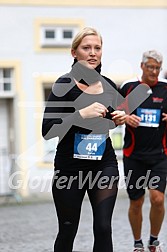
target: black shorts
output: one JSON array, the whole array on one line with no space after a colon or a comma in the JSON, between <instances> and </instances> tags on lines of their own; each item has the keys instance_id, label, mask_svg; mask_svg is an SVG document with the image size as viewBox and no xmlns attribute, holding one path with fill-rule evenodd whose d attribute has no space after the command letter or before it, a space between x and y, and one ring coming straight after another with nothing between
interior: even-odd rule
<instances>
[{"instance_id":1,"label":"black shorts","mask_svg":"<svg viewBox=\"0 0 167 252\"><path fill-rule=\"evenodd\" d=\"M136 200L138 199L145 194L145 190L146 188L150 189L154 189L164 193L165 191L167 180L167 159L163 160L154 161L154 160L145 161L143 160L139 160L128 158L124 156L123 160L124 166L124 172L126 185L128 194L130 199L132 200Z\"/></svg>"}]
</instances>

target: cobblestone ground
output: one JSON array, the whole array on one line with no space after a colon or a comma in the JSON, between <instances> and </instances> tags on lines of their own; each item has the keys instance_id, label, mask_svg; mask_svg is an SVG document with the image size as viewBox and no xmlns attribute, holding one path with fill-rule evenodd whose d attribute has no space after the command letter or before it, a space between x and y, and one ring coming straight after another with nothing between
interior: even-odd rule
<instances>
[{"instance_id":1,"label":"cobblestone ground","mask_svg":"<svg viewBox=\"0 0 167 252\"><path fill-rule=\"evenodd\" d=\"M54 206L52 202L45 203L19 204L0 206L0 252L52 252L53 243L57 230L57 224ZM114 252L131 252L132 250L133 241L127 215L128 201L126 194L118 197L114 213L113 222L113 230ZM92 252L92 242L93 238L92 233L92 216L89 202L86 198L83 203L82 214L79 229L75 240L74 251ZM148 213L149 203L147 196L144 204L143 239L146 245L148 239L149 231ZM167 252L167 215L166 215L159 238L164 244L162 251ZM167 208L167 202L166 204L166 210Z\"/></svg>"}]
</instances>

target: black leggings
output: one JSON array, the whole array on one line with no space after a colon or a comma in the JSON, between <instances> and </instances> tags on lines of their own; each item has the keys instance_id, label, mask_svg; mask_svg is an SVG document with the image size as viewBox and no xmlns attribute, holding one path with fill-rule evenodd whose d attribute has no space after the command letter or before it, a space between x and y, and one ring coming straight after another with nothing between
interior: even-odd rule
<instances>
[{"instance_id":1,"label":"black leggings","mask_svg":"<svg viewBox=\"0 0 167 252\"><path fill-rule=\"evenodd\" d=\"M58 177L54 179L52 190L53 194L54 201L57 213L59 225L59 230L54 246L54 252L72 252L74 239L76 235L78 227L82 203L86 190L92 207L93 215L93 223L94 241L93 252L113 252L112 237L111 220L117 194L117 186L119 178L118 169L114 167L107 167L102 170L104 171L99 171L97 179L97 171L86 172L84 171L79 174L82 175L82 181L86 179L85 185L81 184L81 176L79 181L79 175L75 178L69 182L69 175L68 178L68 182L65 183L65 177L63 173L59 173ZM88 177L90 177L92 182L96 180L95 185L91 184L89 179L88 181ZM60 184L60 176L62 180Z\"/></svg>"}]
</instances>

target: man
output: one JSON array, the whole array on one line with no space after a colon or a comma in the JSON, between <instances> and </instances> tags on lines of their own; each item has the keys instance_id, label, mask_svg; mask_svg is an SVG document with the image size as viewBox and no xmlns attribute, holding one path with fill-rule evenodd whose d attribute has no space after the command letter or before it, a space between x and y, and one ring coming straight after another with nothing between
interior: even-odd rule
<instances>
[{"instance_id":1,"label":"man","mask_svg":"<svg viewBox=\"0 0 167 252\"><path fill-rule=\"evenodd\" d=\"M120 88L121 94L125 97L134 89L139 85L147 84L150 88L149 93L149 97L131 114L127 116L126 121L124 144L124 158L123 156L125 179L129 175L130 179L127 184L127 191L130 199L129 218L134 238L134 252L144 252L144 247L141 235L142 223L142 208L144 201L145 187L148 187L149 191L150 207L150 213L149 217L150 221L150 235L148 245L148 251L153 252L162 252L162 249L158 240L158 236L163 222L165 210L164 207L164 194L166 186L167 170L167 81L158 78L162 65L163 60L162 55L154 50L144 52L141 63L142 75L141 79L135 79L122 84ZM130 106L130 102L127 97L126 105Z\"/></svg>"}]
</instances>

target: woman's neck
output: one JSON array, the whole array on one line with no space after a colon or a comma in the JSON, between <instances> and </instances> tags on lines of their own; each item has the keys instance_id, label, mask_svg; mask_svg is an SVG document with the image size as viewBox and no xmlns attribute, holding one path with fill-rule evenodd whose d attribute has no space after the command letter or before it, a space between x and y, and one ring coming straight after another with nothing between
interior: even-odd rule
<instances>
[{"instance_id":1,"label":"woman's neck","mask_svg":"<svg viewBox=\"0 0 167 252\"><path fill-rule=\"evenodd\" d=\"M103 93L104 89L103 91L103 87L101 81L95 82L97 83L92 83L92 84L87 86L87 85L81 83L75 80L77 87L82 91L88 94L99 94Z\"/></svg>"}]
</instances>

